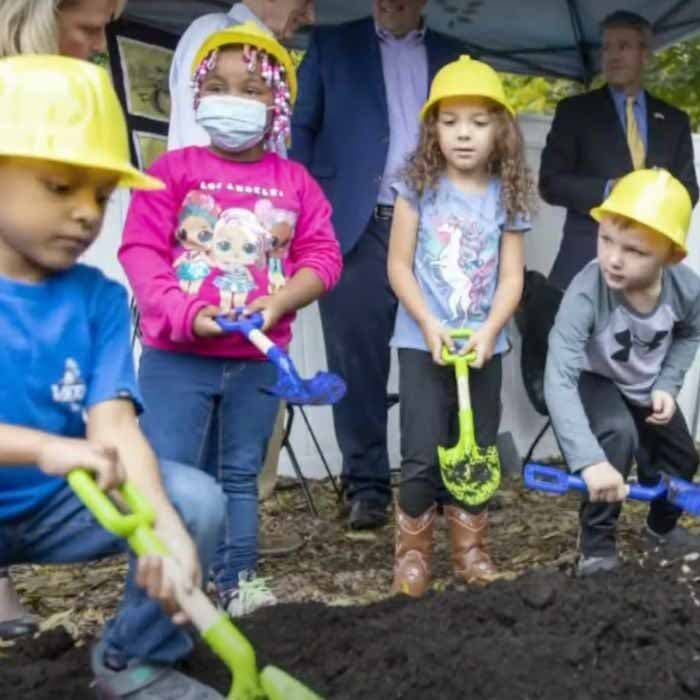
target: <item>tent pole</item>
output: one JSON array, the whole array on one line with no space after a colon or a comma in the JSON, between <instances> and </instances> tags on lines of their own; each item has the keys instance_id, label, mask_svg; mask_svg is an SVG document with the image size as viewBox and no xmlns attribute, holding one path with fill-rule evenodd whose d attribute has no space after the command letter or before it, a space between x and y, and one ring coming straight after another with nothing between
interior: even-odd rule
<instances>
[{"instance_id":1,"label":"tent pole","mask_svg":"<svg viewBox=\"0 0 700 700\"><path fill-rule=\"evenodd\" d=\"M576 0L567 0L572 26L574 41L577 48L582 68L583 81L588 88L593 76L589 58L584 43L584 38L579 10Z\"/></svg>"},{"instance_id":2,"label":"tent pole","mask_svg":"<svg viewBox=\"0 0 700 700\"><path fill-rule=\"evenodd\" d=\"M690 0L679 0L674 6L670 8L659 18L652 24L654 33L663 28L662 25L677 14L683 9L690 4Z\"/></svg>"}]
</instances>

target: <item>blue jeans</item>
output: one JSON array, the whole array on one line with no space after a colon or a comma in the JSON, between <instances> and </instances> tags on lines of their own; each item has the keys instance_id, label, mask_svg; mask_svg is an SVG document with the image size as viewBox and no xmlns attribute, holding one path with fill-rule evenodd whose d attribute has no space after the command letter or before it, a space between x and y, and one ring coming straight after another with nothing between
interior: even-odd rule
<instances>
[{"instance_id":1,"label":"blue jeans","mask_svg":"<svg viewBox=\"0 0 700 700\"><path fill-rule=\"evenodd\" d=\"M212 568L217 591L222 598L237 586L239 573L244 570L254 570L257 563L258 500L257 477L262 468L266 447L274 426L279 404L278 399L260 391L260 387L273 385L278 372L270 362L207 357L169 352L145 347L140 361L139 378L145 409L141 419L141 426L159 457L189 464L202 468L218 479L226 497L226 514L223 536L218 546ZM217 434L213 434L212 423L218 426Z\"/></svg>"},{"instance_id":2,"label":"blue jeans","mask_svg":"<svg viewBox=\"0 0 700 700\"><path fill-rule=\"evenodd\" d=\"M38 512L25 519L8 524L0 523L0 565L19 563L42 563L61 564L92 560L124 552L127 548L126 541L103 530L66 483ZM135 583L135 558L131 555L124 594L116 616L108 623L104 633L105 646L113 656L124 660L138 659L171 664L186 655L192 648L191 639L182 629L172 623L159 604L151 600ZM211 477L195 469L174 463L162 464L164 486L171 501L179 513L197 547L203 572L208 570L224 517L224 501L220 488Z\"/></svg>"}]
</instances>

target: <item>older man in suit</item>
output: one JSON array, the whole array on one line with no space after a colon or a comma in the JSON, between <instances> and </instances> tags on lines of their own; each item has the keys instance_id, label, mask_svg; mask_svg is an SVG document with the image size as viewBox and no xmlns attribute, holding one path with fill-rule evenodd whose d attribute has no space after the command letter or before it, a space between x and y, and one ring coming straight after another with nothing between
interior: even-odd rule
<instances>
[{"instance_id":1,"label":"older man in suit","mask_svg":"<svg viewBox=\"0 0 700 700\"><path fill-rule=\"evenodd\" d=\"M300 91L293 117L291 157L305 163L320 182L334 209L333 221L344 255L344 271L339 285L319 302L329 368L345 377L348 385L348 395L334 407L335 430L343 457L343 484L350 504L350 526L357 529L380 526L386 522L386 509L391 497L387 443L387 384L390 362L389 340L393 329L396 301L387 281L387 246L394 201L392 186L407 156L417 146L419 110L427 97L430 81L441 66L459 57L461 43L427 29L421 16L426 0L374 0L372 17L338 26L316 28L299 73Z\"/></svg>"},{"instance_id":2,"label":"older man in suit","mask_svg":"<svg viewBox=\"0 0 700 700\"><path fill-rule=\"evenodd\" d=\"M602 21L602 68L607 84L599 89L561 101L558 106L542 157L539 185L541 195L547 203L566 207L567 213L561 246L550 275L550 283L564 290L573 278L596 254L597 225L587 212L602 201L617 179L634 169L657 166L666 168L686 186L695 205L698 197L689 119L685 113L654 97L642 89L642 72L651 52L652 32L649 22L641 16L625 11L615 11Z\"/></svg>"}]
</instances>

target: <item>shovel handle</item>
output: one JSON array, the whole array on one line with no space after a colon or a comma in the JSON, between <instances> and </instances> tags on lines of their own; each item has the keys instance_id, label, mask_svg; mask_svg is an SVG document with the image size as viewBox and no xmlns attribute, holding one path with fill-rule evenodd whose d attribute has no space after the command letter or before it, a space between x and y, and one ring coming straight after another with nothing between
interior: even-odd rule
<instances>
[{"instance_id":1,"label":"shovel handle","mask_svg":"<svg viewBox=\"0 0 700 700\"><path fill-rule=\"evenodd\" d=\"M255 313L250 316L242 316L237 308L237 314L236 319L226 315L215 316L215 320L224 331L229 333L236 332L240 332L247 336L254 330L262 328L264 321L263 317L261 313Z\"/></svg>"},{"instance_id":2,"label":"shovel handle","mask_svg":"<svg viewBox=\"0 0 700 700\"><path fill-rule=\"evenodd\" d=\"M268 358L280 370L296 378L298 374L288 354L272 342L267 335L261 331L264 321L262 313L256 313L248 317L239 315L234 319L224 315L216 316L215 320L225 332L240 332Z\"/></svg>"},{"instance_id":3,"label":"shovel handle","mask_svg":"<svg viewBox=\"0 0 700 700\"><path fill-rule=\"evenodd\" d=\"M587 487L585 482L581 477L570 474L558 468L532 463L528 463L524 471L524 482L527 487L536 490L558 494L563 494L570 490L587 492ZM628 498L644 501L652 501L666 494L666 486L662 479L658 484L652 487L648 487L637 484L627 484Z\"/></svg>"},{"instance_id":4,"label":"shovel handle","mask_svg":"<svg viewBox=\"0 0 700 700\"><path fill-rule=\"evenodd\" d=\"M99 488L91 474L85 469L75 469L68 475L67 480L74 491L104 529L117 536L125 538L129 538L138 527L145 526L149 527L155 522L155 513L149 502L133 484L125 482L117 489L131 510L129 514L122 513L106 493Z\"/></svg>"},{"instance_id":5,"label":"shovel handle","mask_svg":"<svg viewBox=\"0 0 700 700\"><path fill-rule=\"evenodd\" d=\"M476 352L471 352L465 355L456 352L452 352L447 346L443 345L441 353L442 360L447 364L455 364L459 362L466 362L466 364L472 363L476 358ZM451 338L458 339L468 339L473 333L472 329L466 328L451 330L449 334Z\"/></svg>"},{"instance_id":6,"label":"shovel handle","mask_svg":"<svg viewBox=\"0 0 700 700\"><path fill-rule=\"evenodd\" d=\"M271 361L275 364L279 366L278 356L286 354L276 346L261 330L264 324L264 319L261 313L257 312L248 317L241 315L242 309L236 309L237 316L234 318L224 315L215 316L215 320L224 331L230 333L237 332L241 333Z\"/></svg>"}]
</instances>

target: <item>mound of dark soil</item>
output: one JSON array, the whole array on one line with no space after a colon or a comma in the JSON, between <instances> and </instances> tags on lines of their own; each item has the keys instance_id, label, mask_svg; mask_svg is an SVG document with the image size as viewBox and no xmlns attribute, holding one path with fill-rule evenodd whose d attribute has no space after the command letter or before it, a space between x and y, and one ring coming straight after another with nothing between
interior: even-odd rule
<instances>
[{"instance_id":1,"label":"mound of dark soil","mask_svg":"<svg viewBox=\"0 0 700 700\"><path fill-rule=\"evenodd\" d=\"M698 575L695 562L665 567L627 565L618 572L580 581L559 572L534 572L514 581L499 581L487 587L445 591L416 602L401 597L365 607L329 607L316 603L280 605L260 611L240 625L258 651L260 667L272 662L301 679L323 696L337 700L459 700L586 700L626 698L630 700L700 698L700 609L695 590ZM91 697L86 647L76 648L66 633L57 631L15 645L0 662L0 697L9 700L17 698L73 700ZM228 673L206 649L199 645L184 670L226 692L229 685Z\"/></svg>"}]
</instances>

